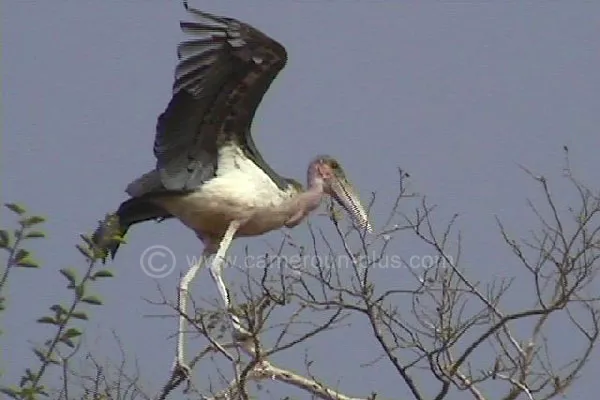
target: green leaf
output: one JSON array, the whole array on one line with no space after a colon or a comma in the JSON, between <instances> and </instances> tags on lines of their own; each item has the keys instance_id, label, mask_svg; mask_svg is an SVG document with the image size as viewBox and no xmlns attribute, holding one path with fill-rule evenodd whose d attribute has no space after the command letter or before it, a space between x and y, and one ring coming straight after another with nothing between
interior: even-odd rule
<instances>
[{"instance_id":1,"label":"green leaf","mask_svg":"<svg viewBox=\"0 0 600 400\"><path fill-rule=\"evenodd\" d=\"M10 236L9 232L4 230L0 230L0 248L8 248L10 245L11 239L10 241Z\"/></svg>"},{"instance_id":2,"label":"green leaf","mask_svg":"<svg viewBox=\"0 0 600 400\"><path fill-rule=\"evenodd\" d=\"M82 333L79 329L75 328L70 328L61 336L64 338L73 338L82 335Z\"/></svg>"},{"instance_id":3,"label":"green leaf","mask_svg":"<svg viewBox=\"0 0 600 400\"><path fill-rule=\"evenodd\" d=\"M112 272L108 270L98 270L92 277L92 279L103 278L108 277L112 277L114 276Z\"/></svg>"},{"instance_id":4,"label":"green leaf","mask_svg":"<svg viewBox=\"0 0 600 400\"><path fill-rule=\"evenodd\" d=\"M54 318L49 316L45 316L40 318L36 321L39 323L48 324L58 325L58 321Z\"/></svg>"},{"instance_id":5,"label":"green leaf","mask_svg":"<svg viewBox=\"0 0 600 400\"><path fill-rule=\"evenodd\" d=\"M2 393L14 399L19 399L23 398L20 395L21 391L15 387L14 386L12 387L1 387L0 389L0 393Z\"/></svg>"},{"instance_id":6,"label":"green leaf","mask_svg":"<svg viewBox=\"0 0 600 400\"><path fill-rule=\"evenodd\" d=\"M35 268L39 268L38 262L33 259L30 255L30 251L23 249L19 249L13 259L13 264L19 267Z\"/></svg>"},{"instance_id":7,"label":"green leaf","mask_svg":"<svg viewBox=\"0 0 600 400\"><path fill-rule=\"evenodd\" d=\"M119 242L119 244L127 244L125 237L120 234L115 234L110 238L112 242L113 241Z\"/></svg>"},{"instance_id":8,"label":"green leaf","mask_svg":"<svg viewBox=\"0 0 600 400\"><path fill-rule=\"evenodd\" d=\"M46 236L46 234L44 232L40 231L31 231L24 236L24 238L30 239L31 238L45 238Z\"/></svg>"},{"instance_id":9,"label":"green leaf","mask_svg":"<svg viewBox=\"0 0 600 400\"><path fill-rule=\"evenodd\" d=\"M93 296L88 296L81 299L81 301L85 302L89 304L98 305L102 305L102 301L96 296L91 295Z\"/></svg>"},{"instance_id":10,"label":"green leaf","mask_svg":"<svg viewBox=\"0 0 600 400\"><path fill-rule=\"evenodd\" d=\"M59 271L69 282L70 284L74 286L76 282L76 271L71 268L64 268Z\"/></svg>"},{"instance_id":11,"label":"green leaf","mask_svg":"<svg viewBox=\"0 0 600 400\"><path fill-rule=\"evenodd\" d=\"M14 258L14 262L17 263L26 258L30 255L30 252L27 250L23 249L19 249L15 255Z\"/></svg>"},{"instance_id":12,"label":"green leaf","mask_svg":"<svg viewBox=\"0 0 600 400\"><path fill-rule=\"evenodd\" d=\"M39 358L41 362L49 362L53 364L59 365L61 364L59 360L51 354L47 355L45 351L42 350L37 348L32 349L35 355Z\"/></svg>"},{"instance_id":13,"label":"green leaf","mask_svg":"<svg viewBox=\"0 0 600 400\"><path fill-rule=\"evenodd\" d=\"M30 257L28 257L16 263L16 266L20 267L29 268L39 268L39 265L37 261Z\"/></svg>"},{"instance_id":14,"label":"green leaf","mask_svg":"<svg viewBox=\"0 0 600 400\"><path fill-rule=\"evenodd\" d=\"M76 247L88 260L93 260L94 258L94 257L91 251L83 246L79 244L77 244Z\"/></svg>"},{"instance_id":15,"label":"green leaf","mask_svg":"<svg viewBox=\"0 0 600 400\"><path fill-rule=\"evenodd\" d=\"M24 227L31 227L31 226L45 222L47 220L43 217L39 216L32 216L23 219L19 221L19 224Z\"/></svg>"},{"instance_id":16,"label":"green leaf","mask_svg":"<svg viewBox=\"0 0 600 400\"><path fill-rule=\"evenodd\" d=\"M26 211L26 209L22 206L16 203L5 203L5 206L12 211L19 215L21 215L25 213Z\"/></svg>"},{"instance_id":17,"label":"green leaf","mask_svg":"<svg viewBox=\"0 0 600 400\"><path fill-rule=\"evenodd\" d=\"M60 315L66 314L67 312L66 308L59 304L56 304L52 306L49 309L55 312L57 316Z\"/></svg>"},{"instance_id":18,"label":"green leaf","mask_svg":"<svg viewBox=\"0 0 600 400\"><path fill-rule=\"evenodd\" d=\"M85 234L80 234L80 238L90 247L93 247L94 245L94 243L90 236Z\"/></svg>"},{"instance_id":19,"label":"green leaf","mask_svg":"<svg viewBox=\"0 0 600 400\"><path fill-rule=\"evenodd\" d=\"M37 386L23 388L20 393L19 396L20 399L29 400L36 400L40 397L36 395L41 395L45 397L49 396L45 389L43 385L35 385Z\"/></svg>"},{"instance_id":20,"label":"green leaf","mask_svg":"<svg viewBox=\"0 0 600 400\"><path fill-rule=\"evenodd\" d=\"M84 312L72 312L71 316L74 318L82 320L88 320L87 314Z\"/></svg>"},{"instance_id":21,"label":"green leaf","mask_svg":"<svg viewBox=\"0 0 600 400\"><path fill-rule=\"evenodd\" d=\"M28 382L33 382L35 379L36 378L34 374L31 370L30 368L26 368L24 373L21 378L20 385L22 388Z\"/></svg>"},{"instance_id":22,"label":"green leaf","mask_svg":"<svg viewBox=\"0 0 600 400\"><path fill-rule=\"evenodd\" d=\"M82 333L78 329L74 328L70 328L61 336L60 341L72 348L76 347L75 346L75 343L70 339L80 336Z\"/></svg>"},{"instance_id":23,"label":"green leaf","mask_svg":"<svg viewBox=\"0 0 600 400\"><path fill-rule=\"evenodd\" d=\"M75 293L77 298L79 299L83 297L85 291L85 287L84 287L83 283L81 284L76 286L75 289Z\"/></svg>"},{"instance_id":24,"label":"green leaf","mask_svg":"<svg viewBox=\"0 0 600 400\"><path fill-rule=\"evenodd\" d=\"M34 353L38 358L41 362L46 362L47 359L46 354L46 353L39 349L35 348L33 350Z\"/></svg>"}]
</instances>

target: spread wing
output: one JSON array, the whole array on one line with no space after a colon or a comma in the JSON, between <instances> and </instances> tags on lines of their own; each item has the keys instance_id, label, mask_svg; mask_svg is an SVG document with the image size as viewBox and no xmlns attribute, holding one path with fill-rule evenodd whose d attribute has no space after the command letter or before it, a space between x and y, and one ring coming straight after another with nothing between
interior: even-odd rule
<instances>
[{"instance_id":1,"label":"spread wing","mask_svg":"<svg viewBox=\"0 0 600 400\"><path fill-rule=\"evenodd\" d=\"M192 8L184 2L187 11L194 16L195 22L180 22L181 29L192 37L178 45L179 62L176 68L171 100L166 109L158 118L154 146L154 152L161 181L165 188L171 190L187 190L195 188L214 176L217 166L219 144L233 140L257 163L266 165L255 147L250 134L250 126L257 108L273 80L286 63L287 55L283 46L256 29L235 19L215 16Z\"/></svg>"}]
</instances>

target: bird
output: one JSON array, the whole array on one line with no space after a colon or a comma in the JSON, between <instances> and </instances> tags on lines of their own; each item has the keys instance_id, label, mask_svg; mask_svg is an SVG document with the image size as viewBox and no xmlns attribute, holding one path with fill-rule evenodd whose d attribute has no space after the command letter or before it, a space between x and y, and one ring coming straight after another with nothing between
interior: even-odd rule
<instances>
[{"instance_id":1,"label":"bird","mask_svg":"<svg viewBox=\"0 0 600 400\"><path fill-rule=\"evenodd\" d=\"M252 26L236 19L214 15L191 7L186 0L182 2L190 20L180 22L180 29L189 36L177 46L178 62L175 69L172 96L164 111L157 118L153 149L156 160L154 168L132 181L125 190L129 198L121 203L115 212L107 214L92 235L93 243L113 259L128 230L134 225L147 221L176 218L193 231L203 244L202 256L180 279L178 290L179 323L174 368L189 373L184 354L187 300L190 284L199 270L213 257L209 270L229 317L235 339L249 334L232 310L229 292L222 277L225 256L234 238L258 236L277 229L295 227L317 208L326 194L342 206L363 232L373 232L367 213L339 162L330 155L318 155L309 162L305 188L299 181L278 175L262 157L252 138L251 127L255 113L270 85L287 63L287 52L283 45Z\"/></svg>"}]
</instances>

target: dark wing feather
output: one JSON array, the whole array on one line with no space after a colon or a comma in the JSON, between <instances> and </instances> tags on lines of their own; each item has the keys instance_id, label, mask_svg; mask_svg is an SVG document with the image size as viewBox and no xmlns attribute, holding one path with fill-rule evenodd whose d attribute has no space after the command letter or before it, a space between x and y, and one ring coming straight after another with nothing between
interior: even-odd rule
<instances>
[{"instance_id":1,"label":"dark wing feather","mask_svg":"<svg viewBox=\"0 0 600 400\"><path fill-rule=\"evenodd\" d=\"M219 145L228 141L236 141L247 154L281 185L285 182L268 167L256 149L250 135L250 126L257 108L274 78L285 65L287 57L284 47L256 29L235 19L219 17L193 9L185 3L186 9L198 20L194 22L181 22L181 29L192 36L191 40L183 41L178 47L179 63L176 68L172 99L166 109L158 118L154 150L162 183L168 190L187 190L195 188L214 176L217 167L218 149Z\"/></svg>"}]
</instances>

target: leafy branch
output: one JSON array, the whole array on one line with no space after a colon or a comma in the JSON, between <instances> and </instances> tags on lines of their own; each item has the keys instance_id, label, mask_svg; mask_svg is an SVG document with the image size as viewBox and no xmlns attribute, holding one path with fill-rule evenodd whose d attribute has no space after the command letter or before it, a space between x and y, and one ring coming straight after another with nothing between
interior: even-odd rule
<instances>
[{"instance_id":1,"label":"leafy branch","mask_svg":"<svg viewBox=\"0 0 600 400\"><path fill-rule=\"evenodd\" d=\"M89 293L88 287L90 283L102 278L108 278L114 275L107 269L96 270L97 261L105 259L104 252L95 247L89 237L82 235L84 243L75 246L85 258L87 266L83 275L80 279L75 268L63 268L59 272L67 281L67 289L73 293L72 301L62 304L55 304L49 307L50 312L37 319L38 324L50 325L55 327L54 333L46 340L42 346L36 346L32 350L41 364L34 368L26 368L18 384L7 387L0 387L0 392L15 399L34 400L40 395L48 397L48 392L42 383L44 376L51 365L61 366L78 350L79 340L83 333L81 329L75 327L76 321L88 321L88 314L83 310L84 304L101 305L102 301L98 296ZM4 205L19 216L19 228L14 230L12 237L8 230L0 230L0 247L8 251L8 259L0 281L0 305L3 305L2 289L6 286L11 272L17 267L28 268L38 268L39 264L35 261L28 250L21 248L21 244L27 239L36 238L45 238L45 233L31 229L46 220L39 216L28 216L24 207L13 203ZM69 355L63 357L64 349L71 350Z\"/></svg>"}]
</instances>

